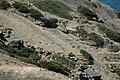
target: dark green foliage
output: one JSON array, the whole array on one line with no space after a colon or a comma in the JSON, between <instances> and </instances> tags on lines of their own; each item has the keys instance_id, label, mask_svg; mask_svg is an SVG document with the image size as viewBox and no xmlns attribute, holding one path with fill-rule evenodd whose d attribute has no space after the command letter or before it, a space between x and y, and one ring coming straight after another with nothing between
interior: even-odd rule
<instances>
[{"instance_id":1,"label":"dark green foliage","mask_svg":"<svg viewBox=\"0 0 120 80\"><path fill-rule=\"evenodd\" d=\"M16 51L12 48L8 46L3 42L0 40L0 49L1 49L10 53L15 53Z\"/></svg>"},{"instance_id":2,"label":"dark green foliage","mask_svg":"<svg viewBox=\"0 0 120 80\"><path fill-rule=\"evenodd\" d=\"M1 0L0 3L0 9L4 9L5 10L9 8L10 7L12 6L5 0Z\"/></svg>"},{"instance_id":3,"label":"dark green foliage","mask_svg":"<svg viewBox=\"0 0 120 80\"><path fill-rule=\"evenodd\" d=\"M97 24L97 28L98 27L100 31L105 32L106 32L107 28L99 24Z\"/></svg>"},{"instance_id":4,"label":"dark green foliage","mask_svg":"<svg viewBox=\"0 0 120 80\"><path fill-rule=\"evenodd\" d=\"M70 71L70 70L65 67L62 65L56 62L52 61L40 61L38 65L39 66L47 69L53 71L63 74L68 76Z\"/></svg>"},{"instance_id":5,"label":"dark green foliage","mask_svg":"<svg viewBox=\"0 0 120 80\"><path fill-rule=\"evenodd\" d=\"M46 11L58 16L64 18L72 20L73 19L71 15L70 16L69 12L71 9L67 7L67 6L60 2L51 0L43 0L45 1L41 0L43 1L39 0L35 0L37 1L33 1L33 4L40 9L44 11Z\"/></svg>"},{"instance_id":6,"label":"dark green foliage","mask_svg":"<svg viewBox=\"0 0 120 80\"><path fill-rule=\"evenodd\" d=\"M15 49L12 47L5 45L5 43L1 41L0 42L0 51L3 50L8 52L8 56L9 55L12 57L14 57L22 61L29 63L31 63L40 67L46 68L46 69L60 73L68 76L70 72L70 69L69 69L61 64L57 62L49 61L40 61L41 58L40 57L38 54L39 53L34 50L36 49L30 48L25 47L20 49ZM53 53L49 53L47 55L51 54Z\"/></svg>"},{"instance_id":7,"label":"dark green foliage","mask_svg":"<svg viewBox=\"0 0 120 80\"><path fill-rule=\"evenodd\" d=\"M93 60L94 60L92 56L86 51L85 50L81 50L80 52L83 56L85 58L91 63L89 64L93 64Z\"/></svg>"},{"instance_id":8,"label":"dark green foliage","mask_svg":"<svg viewBox=\"0 0 120 80\"><path fill-rule=\"evenodd\" d=\"M5 43L4 42L0 40L0 48L6 47Z\"/></svg>"},{"instance_id":9,"label":"dark green foliage","mask_svg":"<svg viewBox=\"0 0 120 80\"><path fill-rule=\"evenodd\" d=\"M76 28L76 29L79 34L79 35L83 37L87 35L87 32L83 29L85 28L77 27Z\"/></svg>"},{"instance_id":10,"label":"dark green foliage","mask_svg":"<svg viewBox=\"0 0 120 80\"><path fill-rule=\"evenodd\" d=\"M19 12L24 13L30 13L30 11L27 7L26 5L25 7L25 4L19 2L15 2L12 4L14 8L16 8Z\"/></svg>"},{"instance_id":11,"label":"dark green foliage","mask_svg":"<svg viewBox=\"0 0 120 80\"><path fill-rule=\"evenodd\" d=\"M108 29L106 32L107 37L111 39L112 40L117 41L115 42L120 42L120 33L112 31L113 30Z\"/></svg>"},{"instance_id":12,"label":"dark green foliage","mask_svg":"<svg viewBox=\"0 0 120 80\"><path fill-rule=\"evenodd\" d=\"M95 43L96 41L96 46L101 47L103 47L104 43L104 39L99 35L95 33L91 33L89 34L88 35L90 40L94 41Z\"/></svg>"},{"instance_id":13,"label":"dark green foliage","mask_svg":"<svg viewBox=\"0 0 120 80\"><path fill-rule=\"evenodd\" d=\"M30 16L36 20L40 20L41 16L42 18L43 16L39 11L32 9L30 11Z\"/></svg>"},{"instance_id":14,"label":"dark green foliage","mask_svg":"<svg viewBox=\"0 0 120 80\"><path fill-rule=\"evenodd\" d=\"M19 50L18 49L16 54L19 56L24 57L29 57L33 54L36 54L36 51L34 49L28 48L24 47L26 48L23 48Z\"/></svg>"},{"instance_id":15,"label":"dark green foliage","mask_svg":"<svg viewBox=\"0 0 120 80\"><path fill-rule=\"evenodd\" d=\"M120 20L120 12L118 12L117 15Z\"/></svg>"},{"instance_id":16,"label":"dark green foliage","mask_svg":"<svg viewBox=\"0 0 120 80\"><path fill-rule=\"evenodd\" d=\"M120 42L120 33L114 31L103 26L98 24L97 27L98 25L99 30L105 33L106 33L106 35L108 38L117 42Z\"/></svg>"},{"instance_id":17,"label":"dark green foliage","mask_svg":"<svg viewBox=\"0 0 120 80\"><path fill-rule=\"evenodd\" d=\"M118 69L115 69L115 73L117 73L120 77L120 68L116 68Z\"/></svg>"},{"instance_id":18,"label":"dark green foliage","mask_svg":"<svg viewBox=\"0 0 120 80\"><path fill-rule=\"evenodd\" d=\"M77 10L80 14L81 15L85 16L89 19L92 20L93 18L93 17L97 19L98 19L98 16L92 11L88 8L80 5L80 7L79 5Z\"/></svg>"}]
</instances>

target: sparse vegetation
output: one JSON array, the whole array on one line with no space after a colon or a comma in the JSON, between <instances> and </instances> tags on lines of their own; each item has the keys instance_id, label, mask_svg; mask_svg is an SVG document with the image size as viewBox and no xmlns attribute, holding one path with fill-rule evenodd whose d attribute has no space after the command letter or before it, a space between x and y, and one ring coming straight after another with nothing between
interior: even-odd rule
<instances>
[{"instance_id":1,"label":"sparse vegetation","mask_svg":"<svg viewBox=\"0 0 120 80\"><path fill-rule=\"evenodd\" d=\"M40 61L38 65L39 66L45 68L47 68L49 70L61 73L68 76L70 71L67 67L63 66L63 65L53 61Z\"/></svg>"},{"instance_id":2,"label":"sparse vegetation","mask_svg":"<svg viewBox=\"0 0 120 80\"><path fill-rule=\"evenodd\" d=\"M63 56L62 56L55 54L51 56L53 57L52 58L54 61L64 65L70 69L74 68L76 64L75 63L75 62Z\"/></svg>"},{"instance_id":3,"label":"sparse vegetation","mask_svg":"<svg viewBox=\"0 0 120 80\"><path fill-rule=\"evenodd\" d=\"M33 1L33 4L40 9L44 11L49 12L60 17L72 20L73 19L71 15L70 16L69 12L71 9L62 3L57 1L49 0L43 0L45 1L41 0L43 1L39 0L35 0L37 1Z\"/></svg>"},{"instance_id":4,"label":"sparse vegetation","mask_svg":"<svg viewBox=\"0 0 120 80\"><path fill-rule=\"evenodd\" d=\"M69 75L70 69L65 66L62 65L62 63L51 61L41 61L39 55L38 57L38 52L36 51L34 50L36 49L24 47L19 49L16 49L13 47L5 45L3 41L2 43L0 40L0 49L1 49L8 52L9 55L18 59L25 62L34 64L40 67L46 68L46 69L60 73L68 76ZM51 54L53 53L48 53Z\"/></svg>"},{"instance_id":5,"label":"sparse vegetation","mask_svg":"<svg viewBox=\"0 0 120 80\"><path fill-rule=\"evenodd\" d=\"M1 49L8 52L9 53L15 53L15 50L12 48L6 45L4 42L0 41L0 49Z\"/></svg>"},{"instance_id":6,"label":"sparse vegetation","mask_svg":"<svg viewBox=\"0 0 120 80\"><path fill-rule=\"evenodd\" d=\"M30 11L30 16L36 20L41 20L41 19L43 16L39 11L32 9Z\"/></svg>"},{"instance_id":7,"label":"sparse vegetation","mask_svg":"<svg viewBox=\"0 0 120 80\"><path fill-rule=\"evenodd\" d=\"M108 29L106 32L107 37L111 39L112 40L117 41L115 42L120 42L120 33L112 31L113 30Z\"/></svg>"},{"instance_id":8,"label":"sparse vegetation","mask_svg":"<svg viewBox=\"0 0 120 80\"><path fill-rule=\"evenodd\" d=\"M76 29L80 36L84 37L88 34L87 33L84 29L85 28L77 27L76 28Z\"/></svg>"},{"instance_id":9,"label":"sparse vegetation","mask_svg":"<svg viewBox=\"0 0 120 80\"><path fill-rule=\"evenodd\" d=\"M85 58L91 63L89 64L93 64L93 60L94 60L92 56L86 51L84 50L80 50L80 52L83 56Z\"/></svg>"},{"instance_id":10,"label":"sparse vegetation","mask_svg":"<svg viewBox=\"0 0 120 80\"><path fill-rule=\"evenodd\" d=\"M0 0L0 9L4 9L4 10L8 9L11 5L5 0Z\"/></svg>"},{"instance_id":11,"label":"sparse vegetation","mask_svg":"<svg viewBox=\"0 0 120 80\"><path fill-rule=\"evenodd\" d=\"M95 33L91 33L89 34L88 35L90 40L94 41L95 43L96 41L96 46L101 47L103 47L104 43L104 39L99 35Z\"/></svg>"},{"instance_id":12,"label":"sparse vegetation","mask_svg":"<svg viewBox=\"0 0 120 80\"><path fill-rule=\"evenodd\" d=\"M79 5L77 10L80 14L81 15L86 17L91 20L93 19L93 17L97 19L98 19L98 16L92 11L88 8L80 5L80 7Z\"/></svg>"},{"instance_id":13,"label":"sparse vegetation","mask_svg":"<svg viewBox=\"0 0 120 80\"><path fill-rule=\"evenodd\" d=\"M120 33L114 31L105 27L101 25L97 25L100 31L102 31L107 34L105 35L110 39L117 42L120 42Z\"/></svg>"},{"instance_id":14,"label":"sparse vegetation","mask_svg":"<svg viewBox=\"0 0 120 80\"><path fill-rule=\"evenodd\" d=\"M12 4L14 8L16 8L19 12L24 13L30 13L30 9L28 9L28 7L24 4L19 2L15 2Z\"/></svg>"},{"instance_id":15,"label":"sparse vegetation","mask_svg":"<svg viewBox=\"0 0 120 80\"><path fill-rule=\"evenodd\" d=\"M117 73L120 77L120 68L116 68L118 69L115 69L115 73Z\"/></svg>"}]
</instances>

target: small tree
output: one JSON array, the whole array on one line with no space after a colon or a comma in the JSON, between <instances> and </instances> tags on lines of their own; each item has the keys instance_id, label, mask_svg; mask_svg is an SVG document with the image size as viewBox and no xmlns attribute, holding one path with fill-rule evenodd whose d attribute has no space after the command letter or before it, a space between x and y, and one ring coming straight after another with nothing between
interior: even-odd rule
<instances>
[{"instance_id":1,"label":"small tree","mask_svg":"<svg viewBox=\"0 0 120 80\"><path fill-rule=\"evenodd\" d=\"M89 34L88 35L90 40L94 41L95 43L96 41L96 46L101 47L103 47L104 43L104 39L99 35L95 33L91 33Z\"/></svg>"},{"instance_id":2,"label":"small tree","mask_svg":"<svg viewBox=\"0 0 120 80\"><path fill-rule=\"evenodd\" d=\"M0 3L0 9L4 9L4 10L8 9L11 5L5 0L1 0Z\"/></svg>"},{"instance_id":3,"label":"small tree","mask_svg":"<svg viewBox=\"0 0 120 80\"><path fill-rule=\"evenodd\" d=\"M24 13L30 13L30 10L27 8L28 7L23 4L19 2L15 2L12 4L14 8L16 8L19 12Z\"/></svg>"}]
</instances>

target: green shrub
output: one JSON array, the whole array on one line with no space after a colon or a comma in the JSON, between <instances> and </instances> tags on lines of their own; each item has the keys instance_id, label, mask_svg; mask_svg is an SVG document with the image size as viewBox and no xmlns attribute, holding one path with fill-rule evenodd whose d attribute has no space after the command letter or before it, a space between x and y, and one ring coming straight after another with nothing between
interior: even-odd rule
<instances>
[{"instance_id":1,"label":"green shrub","mask_svg":"<svg viewBox=\"0 0 120 80\"><path fill-rule=\"evenodd\" d=\"M15 53L16 51L12 48L7 46L4 42L0 41L0 49L1 49L10 53Z\"/></svg>"},{"instance_id":2,"label":"green shrub","mask_svg":"<svg viewBox=\"0 0 120 80\"><path fill-rule=\"evenodd\" d=\"M91 63L89 64L93 64L93 60L94 60L92 56L86 51L85 50L81 50L80 52L83 56L85 58Z\"/></svg>"},{"instance_id":3,"label":"green shrub","mask_svg":"<svg viewBox=\"0 0 120 80\"><path fill-rule=\"evenodd\" d=\"M34 9L31 9L30 12L30 16L36 20L40 20L41 16L42 17L44 16L38 11Z\"/></svg>"},{"instance_id":4,"label":"green shrub","mask_svg":"<svg viewBox=\"0 0 120 80\"><path fill-rule=\"evenodd\" d=\"M70 16L69 12L71 9L67 6L60 2L51 0L43 0L45 1L41 0L43 1L39 0L35 0L37 1L33 1L33 4L40 9L44 11L49 12L60 17L72 20L73 19L71 15Z\"/></svg>"},{"instance_id":5,"label":"green shrub","mask_svg":"<svg viewBox=\"0 0 120 80\"><path fill-rule=\"evenodd\" d=\"M47 69L53 71L63 74L68 76L70 71L70 70L63 66L63 65L53 61L40 61L38 65L39 66Z\"/></svg>"},{"instance_id":6,"label":"green shrub","mask_svg":"<svg viewBox=\"0 0 120 80\"><path fill-rule=\"evenodd\" d=\"M38 53L33 49L29 48L24 47L26 48L23 48L19 50L18 49L16 53L18 56L25 57L29 57L33 54L34 54Z\"/></svg>"},{"instance_id":7,"label":"green shrub","mask_svg":"<svg viewBox=\"0 0 120 80\"><path fill-rule=\"evenodd\" d=\"M5 0L1 0L0 3L0 9L4 9L4 10L8 9L11 5Z\"/></svg>"},{"instance_id":8,"label":"green shrub","mask_svg":"<svg viewBox=\"0 0 120 80\"><path fill-rule=\"evenodd\" d=\"M117 42L120 42L120 33L114 31L103 26L98 24L97 27L98 25L99 30L107 34L105 35L110 39Z\"/></svg>"},{"instance_id":9,"label":"green shrub","mask_svg":"<svg viewBox=\"0 0 120 80\"><path fill-rule=\"evenodd\" d=\"M87 35L87 32L83 29L85 28L77 27L76 28L76 29L79 34L79 35L83 37Z\"/></svg>"},{"instance_id":10,"label":"green shrub","mask_svg":"<svg viewBox=\"0 0 120 80\"><path fill-rule=\"evenodd\" d=\"M60 73L68 76L70 72L70 69L69 69L61 64L56 62L50 61L40 61L40 58L38 54L34 49L25 47L19 50L20 49L15 49L11 47L9 47L6 45L4 45L6 44L0 41L0 52L1 50L1 49L8 52L9 54L7 55L11 55L9 56L14 57L22 61L29 63L31 63L40 67L46 68L46 69Z\"/></svg>"},{"instance_id":11,"label":"green shrub","mask_svg":"<svg viewBox=\"0 0 120 80\"><path fill-rule=\"evenodd\" d=\"M96 41L96 46L101 47L103 47L104 43L104 39L99 35L95 33L91 33L89 34L88 35L90 40L94 41L95 43Z\"/></svg>"},{"instance_id":12,"label":"green shrub","mask_svg":"<svg viewBox=\"0 0 120 80\"><path fill-rule=\"evenodd\" d=\"M107 28L99 24L96 25L100 31L105 32L106 32Z\"/></svg>"},{"instance_id":13,"label":"green shrub","mask_svg":"<svg viewBox=\"0 0 120 80\"><path fill-rule=\"evenodd\" d=\"M14 57L20 60L21 61L28 63L30 63L36 65L37 64L35 60L31 58L23 57L13 54L12 57Z\"/></svg>"},{"instance_id":14,"label":"green shrub","mask_svg":"<svg viewBox=\"0 0 120 80\"><path fill-rule=\"evenodd\" d=\"M79 5L77 10L80 14L81 15L85 16L89 19L92 20L94 16L97 20L98 18L98 16L92 11L88 8L80 5L80 7Z\"/></svg>"},{"instance_id":15,"label":"green shrub","mask_svg":"<svg viewBox=\"0 0 120 80\"><path fill-rule=\"evenodd\" d=\"M120 42L120 33L112 31L113 30L108 29L106 32L107 37L111 39L112 40L117 41L115 42Z\"/></svg>"},{"instance_id":16,"label":"green shrub","mask_svg":"<svg viewBox=\"0 0 120 80\"><path fill-rule=\"evenodd\" d=\"M120 12L118 12L117 15L120 20Z\"/></svg>"},{"instance_id":17,"label":"green shrub","mask_svg":"<svg viewBox=\"0 0 120 80\"><path fill-rule=\"evenodd\" d=\"M115 73L117 73L120 77L120 68L116 68L118 69L115 69Z\"/></svg>"},{"instance_id":18,"label":"green shrub","mask_svg":"<svg viewBox=\"0 0 120 80\"><path fill-rule=\"evenodd\" d=\"M19 2L15 2L12 4L14 8L16 8L19 12L24 13L30 13L30 11L27 6L26 6L22 3Z\"/></svg>"}]
</instances>

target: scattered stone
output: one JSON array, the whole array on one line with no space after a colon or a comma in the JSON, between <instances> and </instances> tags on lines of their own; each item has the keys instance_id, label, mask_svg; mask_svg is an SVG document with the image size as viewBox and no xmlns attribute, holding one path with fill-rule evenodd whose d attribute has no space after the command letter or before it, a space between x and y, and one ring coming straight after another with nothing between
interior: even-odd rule
<instances>
[{"instance_id":1,"label":"scattered stone","mask_svg":"<svg viewBox=\"0 0 120 80\"><path fill-rule=\"evenodd\" d=\"M108 47L108 51L112 52L116 52L120 51L120 47L118 45L112 44Z\"/></svg>"},{"instance_id":2,"label":"scattered stone","mask_svg":"<svg viewBox=\"0 0 120 80\"><path fill-rule=\"evenodd\" d=\"M67 33L68 33L67 29L66 28L65 22L60 22L58 27L56 27L62 31L62 32Z\"/></svg>"},{"instance_id":3,"label":"scattered stone","mask_svg":"<svg viewBox=\"0 0 120 80\"><path fill-rule=\"evenodd\" d=\"M34 22L35 24L40 26L44 26L44 23L42 21L38 21L38 20Z\"/></svg>"}]
</instances>

